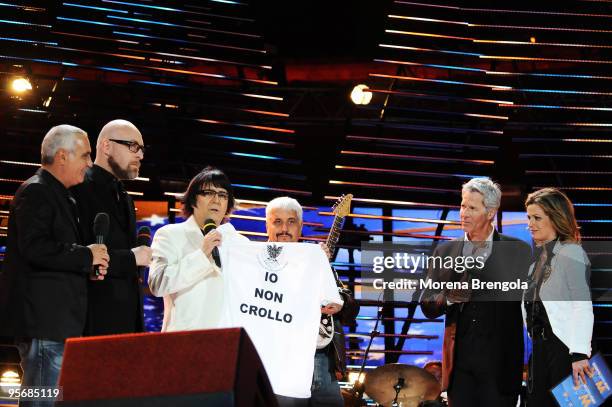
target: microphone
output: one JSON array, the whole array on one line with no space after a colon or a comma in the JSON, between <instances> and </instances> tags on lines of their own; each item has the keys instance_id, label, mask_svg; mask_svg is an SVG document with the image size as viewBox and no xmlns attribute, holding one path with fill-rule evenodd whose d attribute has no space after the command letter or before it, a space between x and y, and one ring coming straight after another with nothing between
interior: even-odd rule
<instances>
[{"instance_id":1,"label":"microphone","mask_svg":"<svg viewBox=\"0 0 612 407\"><path fill-rule=\"evenodd\" d=\"M96 244L104 244L104 241L109 231L109 214L101 212L96 215L94 220L93 227L93 231L95 238ZM94 271L96 276L99 276L99 265L94 265Z\"/></svg>"},{"instance_id":2,"label":"microphone","mask_svg":"<svg viewBox=\"0 0 612 407\"><path fill-rule=\"evenodd\" d=\"M205 220L204 224L203 233L204 237L206 235L213 230L217 229L216 223L211 218ZM218 247L214 247L212 251L212 256L215 262L218 267L221 267L221 262Z\"/></svg>"},{"instance_id":3,"label":"microphone","mask_svg":"<svg viewBox=\"0 0 612 407\"><path fill-rule=\"evenodd\" d=\"M151 238L151 232L150 228L146 226L143 226L138 229L137 236L136 245L139 246L150 246Z\"/></svg>"},{"instance_id":4,"label":"microphone","mask_svg":"<svg viewBox=\"0 0 612 407\"><path fill-rule=\"evenodd\" d=\"M145 246L149 247L151 242L151 232L150 228L146 226L143 226L138 229L137 233L136 246ZM143 279L144 273L146 266L141 266L137 268L138 270L138 277L139 283L143 283Z\"/></svg>"}]
</instances>

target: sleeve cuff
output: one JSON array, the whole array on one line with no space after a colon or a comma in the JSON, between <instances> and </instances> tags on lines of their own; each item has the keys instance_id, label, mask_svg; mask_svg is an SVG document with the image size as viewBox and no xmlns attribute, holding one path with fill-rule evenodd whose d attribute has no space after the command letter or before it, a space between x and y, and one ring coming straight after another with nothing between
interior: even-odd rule
<instances>
[{"instance_id":1,"label":"sleeve cuff","mask_svg":"<svg viewBox=\"0 0 612 407\"><path fill-rule=\"evenodd\" d=\"M82 255L84 260L84 264L81 268L81 271L86 274L90 274L92 270L93 266L93 254L89 247L85 246L80 246L73 243L71 250L79 250Z\"/></svg>"},{"instance_id":2,"label":"sleeve cuff","mask_svg":"<svg viewBox=\"0 0 612 407\"><path fill-rule=\"evenodd\" d=\"M570 355L572 363L575 362L577 362L583 360L587 360L588 358L589 357L585 354L579 353L571 353Z\"/></svg>"}]
</instances>

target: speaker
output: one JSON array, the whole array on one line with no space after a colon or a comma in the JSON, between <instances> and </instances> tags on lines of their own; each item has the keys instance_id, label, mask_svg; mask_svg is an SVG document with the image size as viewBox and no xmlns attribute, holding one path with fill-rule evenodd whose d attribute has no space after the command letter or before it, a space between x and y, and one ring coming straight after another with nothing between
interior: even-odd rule
<instances>
[{"instance_id":1,"label":"speaker","mask_svg":"<svg viewBox=\"0 0 612 407\"><path fill-rule=\"evenodd\" d=\"M67 340L59 381L62 392L61 400L55 405L64 407L83 406L91 407L106 406L190 407L195 406L276 406L277 402L263 366L253 344L244 329L232 328L164 333L149 333L103 336L86 338L72 338Z\"/></svg>"}]
</instances>

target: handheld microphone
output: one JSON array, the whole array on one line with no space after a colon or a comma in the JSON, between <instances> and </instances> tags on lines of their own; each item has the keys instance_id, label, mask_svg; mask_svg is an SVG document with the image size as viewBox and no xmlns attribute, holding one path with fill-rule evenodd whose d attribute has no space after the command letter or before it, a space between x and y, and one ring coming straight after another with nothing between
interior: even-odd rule
<instances>
[{"instance_id":1,"label":"handheld microphone","mask_svg":"<svg viewBox=\"0 0 612 407\"><path fill-rule=\"evenodd\" d=\"M150 246L151 240L151 232L150 228L146 226L143 226L138 229L137 236L136 245L139 246Z\"/></svg>"},{"instance_id":2,"label":"handheld microphone","mask_svg":"<svg viewBox=\"0 0 612 407\"><path fill-rule=\"evenodd\" d=\"M104 241L109 231L109 214L101 212L96 215L94 220L93 227L93 231L95 238L96 244L104 244ZM94 265L94 271L96 276L99 276L99 265Z\"/></svg>"},{"instance_id":3,"label":"handheld microphone","mask_svg":"<svg viewBox=\"0 0 612 407\"><path fill-rule=\"evenodd\" d=\"M216 223L211 218L205 220L204 225L203 232L204 236L206 235L217 228ZM221 262L219 252L217 247L214 247L212 251L212 256L215 262L218 267L221 267Z\"/></svg>"},{"instance_id":4,"label":"handheld microphone","mask_svg":"<svg viewBox=\"0 0 612 407\"><path fill-rule=\"evenodd\" d=\"M150 247L151 239L151 232L150 228L146 226L143 226L138 229L136 243L137 247L140 246L145 246ZM139 283L143 284L143 279L144 273L146 266L137 267Z\"/></svg>"}]
</instances>

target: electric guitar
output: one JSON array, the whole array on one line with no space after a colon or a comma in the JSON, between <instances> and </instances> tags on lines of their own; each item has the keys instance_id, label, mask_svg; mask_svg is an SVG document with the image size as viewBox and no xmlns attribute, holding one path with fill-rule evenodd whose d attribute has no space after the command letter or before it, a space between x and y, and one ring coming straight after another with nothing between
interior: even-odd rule
<instances>
[{"instance_id":1,"label":"electric guitar","mask_svg":"<svg viewBox=\"0 0 612 407\"><path fill-rule=\"evenodd\" d=\"M326 240L325 244L329 250L330 256L333 256L334 251L340 235L345 218L350 212L351 201L353 197L351 193L340 197L338 201L333 207L333 211L335 215L329 234ZM333 339L334 329L333 315L321 314L321 318L318 338L317 343L317 349L325 348ZM332 268L337 285L340 291L344 289L344 285L340 280L335 270Z\"/></svg>"}]
</instances>

